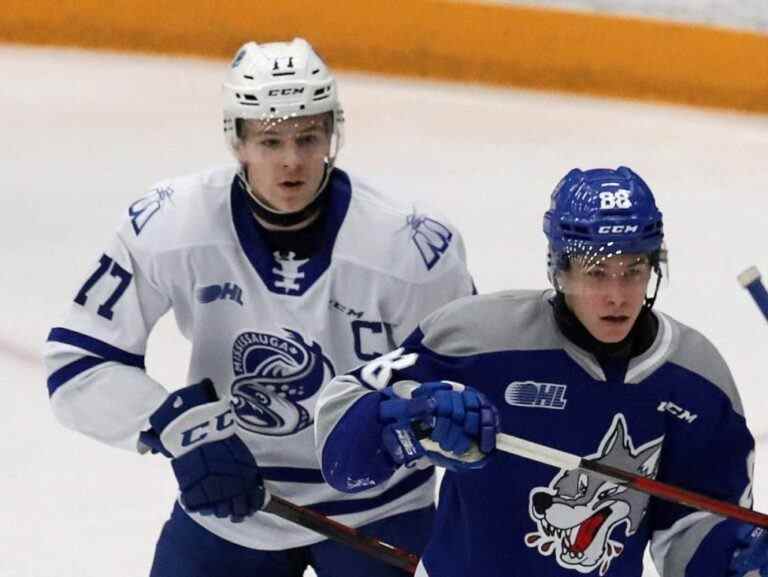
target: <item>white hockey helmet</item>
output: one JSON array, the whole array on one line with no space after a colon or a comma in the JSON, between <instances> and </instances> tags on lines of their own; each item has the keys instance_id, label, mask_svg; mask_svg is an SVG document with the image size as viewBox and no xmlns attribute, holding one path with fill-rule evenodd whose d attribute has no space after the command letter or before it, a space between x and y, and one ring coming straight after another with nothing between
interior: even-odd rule
<instances>
[{"instance_id":1,"label":"white hockey helmet","mask_svg":"<svg viewBox=\"0 0 768 577\"><path fill-rule=\"evenodd\" d=\"M333 141L329 160L331 167L342 141L343 112L339 102L336 82L329 69L307 41L296 37L293 41L258 44L254 42L248 42L239 49L230 67L223 85L223 99L224 134L229 145L235 149L239 143L236 124L237 119L285 120L293 117L316 115L331 111L333 118Z\"/></svg>"}]
</instances>

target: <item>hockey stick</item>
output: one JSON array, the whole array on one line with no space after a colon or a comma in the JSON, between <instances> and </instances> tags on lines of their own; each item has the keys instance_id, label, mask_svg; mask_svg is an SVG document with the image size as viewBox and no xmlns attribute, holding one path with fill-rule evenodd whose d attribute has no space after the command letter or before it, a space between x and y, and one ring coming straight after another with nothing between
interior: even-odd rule
<instances>
[{"instance_id":1,"label":"hockey stick","mask_svg":"<svg viewBox=\"0 0 768 577\"><path fill-rule=\"evenodd\" d=\"M296 505L279 497L272 495L268 503L263 510L316 532L338 542L346 545L390 565L397 567L411 574L415 572L419 560L417 556L380 540L363 534L357 529L346 526L308 508Z\"/></svg>"},{"instance_id":2,"label":"hockey stick","mask_svg":"<svg viewBox=\"0 0 768 577\"><path fill-rule=\"evenodd\" d=\"M580 469L596 473L609 480L667 501L714 513L721 516L768 528L768 515L735 505L731 503L715 499L665 483L648 478L552 448L499 432L496 437L496 446L499 450L566 470Z\"/></svg>"},{"instance_id":3,"label":"hockey stick","mask_svg":"<svg viewBox=\"0 0 768 577\"><path fill-rule=\"evenodd\" d=\"M742 272L738 277L739 282L749 291L758 307L761 311L766 320L768 320L768 292L762 282L760 273L757 268L753 266Z\"/></svg>"}]
</instances>

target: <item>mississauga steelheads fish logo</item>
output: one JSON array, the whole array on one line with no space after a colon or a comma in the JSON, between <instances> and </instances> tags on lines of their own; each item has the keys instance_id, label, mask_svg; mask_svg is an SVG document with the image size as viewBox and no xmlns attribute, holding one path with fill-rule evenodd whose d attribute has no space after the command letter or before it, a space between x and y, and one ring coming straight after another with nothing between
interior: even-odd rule
<instances>
[{"instance_id":1,"label":"mississauga steelheads fish logo","mask_svg":"<svg viewBox=\"0 0 768 577\"><path fill-rule=\"evenodd\" d=\"M530 492L529 513L538 529L524 537L526 545L537 550L541 555L553 557L561 567L584 573L598 571L601 576L606 574L611 564L624 550L624 544L617 540L621 527L626 538L631 537L637 530L648 506L648 496L615 483L603 480L595 475L578 470L560 472L547 487L536 487ZM657 474L663 436L636 448L628 434L625 416L617 413L609 430L600 443L598 451L587 458L653 479Z\"/></svg>"},{"instance_id":2,"label":"mississauga steelheads fish logo","mask_svg":"<svg viewBox=\"0 0 768 577\"><path fill-rule=\"evenodd\" d=\"M233 346L233 367L236 378L231 387L235 417L239 426L248 431L259 434L281 436L297 433L313 423L311 413L300 403L316 395L323 383L335 375L334 367L316 342L308 344L298 332L285 328L286 336L257 332L244 332L237 337Z\"/></svg>"}]
</instances>

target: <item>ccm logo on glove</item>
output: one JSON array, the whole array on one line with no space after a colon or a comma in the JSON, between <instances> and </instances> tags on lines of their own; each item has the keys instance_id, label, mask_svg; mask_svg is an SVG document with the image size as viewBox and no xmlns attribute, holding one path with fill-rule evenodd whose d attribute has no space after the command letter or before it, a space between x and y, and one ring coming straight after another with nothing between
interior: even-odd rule
<instances>
[{"instance_id":1,"label":"ccm logo on glove","mask_svg":"<svg viewBox=\"0 0 768 577\"><path fill-rule=\"evenodd\" d=\"M211 433L218 438L222 437L218 433L224 432L234 425L233 413L231 409L227 409L212 420L207 420L195 425L191 428L182 432L180 447L185 448L207 439Z\"/></svg>"}]
</instances>

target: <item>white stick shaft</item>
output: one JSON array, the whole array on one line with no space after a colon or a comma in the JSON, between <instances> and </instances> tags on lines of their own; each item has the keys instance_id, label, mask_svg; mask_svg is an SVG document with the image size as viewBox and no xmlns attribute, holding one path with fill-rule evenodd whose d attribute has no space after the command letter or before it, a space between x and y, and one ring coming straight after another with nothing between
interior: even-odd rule
<instances>
[{"instance_id":1,"label":"white stick shaft","mask_svg":"<svg viewBox=\"0 0 768 577\"><path fill-rule=\"evenodd\" d=\"M496 434L496 448L502 451L556 467L570 470L579 468L581 463L581 457L510 435L502 433Z\"/></svg>"}]
</instances>

